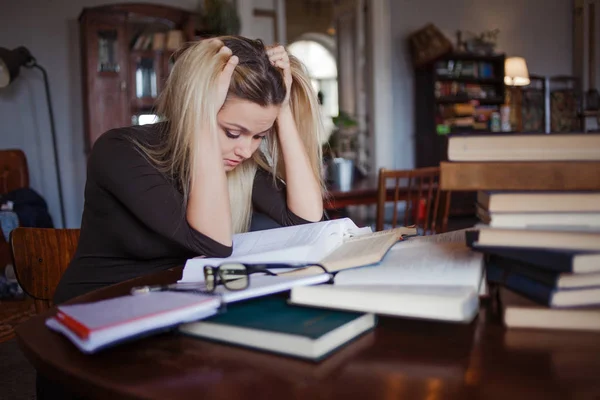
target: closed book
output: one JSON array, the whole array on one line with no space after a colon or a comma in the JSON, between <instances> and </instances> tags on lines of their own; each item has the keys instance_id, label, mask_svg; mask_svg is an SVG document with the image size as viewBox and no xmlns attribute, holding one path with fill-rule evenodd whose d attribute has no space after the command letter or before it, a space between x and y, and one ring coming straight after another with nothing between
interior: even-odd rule
<instances>
[{"instance_id":1,"label":"closed book","mask_svg":"<svg viewBox=\"0 0 600 400\"><path fill-rule=\"evenodd\" d=\"M579 160L600 161L600 134L558 134L554 135L538 134L516 134L504 135L500 134L484 135L458 135L449 137L448 148L448 159L452 161L574 161Z\"/></svg>"},{"instance_id":2,"label":"closed book","mask_svg":"<svg viewBox=\"0 0 600 400\"><path fill-rule=\"evenodd\" d=\"M181 323L197 320L214 315L221 304L221 300L217 297L177 292L162 291L136 295L124 296L96 302L70 305L58 305L56 316L46 319L46 326L64 335L84 353L93 353L104 348L169 329Z\"/></svg>"},{"instance_id":3,"label":"closed book","mask_svg":"<svg viewBox=\"0 0 600 400\"><path fill-rule=\"evenodd\" d=\"M551 307L576 307L594 305L600 304L600 287L561 290L533 279L520 273L503 268L494 257L491 257L486 268L487 278L490 283L499 284L519 293L536 302Z\"/></svg>"},{"instance_id":4,"label":"closed book","mask_svg":"<svg viewBox=\"0 0 600 400\"><path fill-rule=\"evenodd\" d=\"M479 309L479 298L478 291L469 286L413 285L399 285L395 284L381 285L365 284L367 285L321 285L309 287L297 287L291 290L290 303L295 304L330 309L349 310L361 312L368 312L383 315L412 318L467 323L471 322L477 314Z\"/></svg>"},{"instance_id":5,"label":"closed book","mask_svg":"<svg viewBox=\"0 0 600 400\"><path fill-rule=\"evenodd\" d=\"M323 359L340 347L375 327L376 319L373 314L367 313L336 311L290 305L284 297L270 296L229 305L226 313L201 321L184 324L179 327L179 332L202 338L316 361Z\"/></svg>"},{"instance_id":6,"label":"closed book","mask_svg":"<svg viewBox=\"0 0 600 400\"><path fill-rule=\"evenodd\" d=\"M504 324L509 328L527 328L588 331L600 331L600 307L590 307L574 309L563 309L549 308L538 304L512 291L505 288L500 288L500 298L503 315Z\"/></svg>"},{"instance_id":7,"label":"closed book","mask_svg":"<svg viewBox=\"0 0 600 400\"><path fill-rule=\"evenodd\" d=\"M600 231L600 212L517 212L513 213L505 212L490 212L477 205L476 210L477 217L484 223L493 228L526 229L555 230L576 231Z\"/></svg>"},{"instance_id":8,"label":"closed book","mask_svg":"<svg viewBox=\"0 0 600 400\"><path fill-rule=\"evenodd\" d=\"M500 246L518 248L536 248L540 249L549 248L577 251L581 251L600 252L600 232L559 231L532 229L516 229L494 228L483 226L479 226L476 240L471 242L477 246Z\"/></svg>"},{"instance_id":9,"label":"closed book","mask_svg":"<svg viewBox=\"0 0 600 400\"><path fill-rule=\"evenodd\" d=\"M528 263L496 255L492 257L496 264L509 272L519 274L534 280L555 289L570 289L594 287L600 287L600 273L592 273L578 274L561 272L540 268Z\"/></svg>"},{"instance_id":10,"label":"closed book","mask_svg":"<svg viewBox=\"0 0 600 400\"><path fill-rule=\"evenodd\" d=\"M600 191L600 161L553 161L531 162L440 162L440 189L451 191L496 191L500 190L517 191Z\"/></svg>"},{"instance_id":11,"label":"closed book","mask_svg":"<svg viewBox=\"0 0 600 400\"><path fill-rule=\"evenodd\" d=\"M600 272L600 252L550 248L536 248L483 245L477 242L478 238L478 231L473 230L467 232L466 236L468 245L475 250L486 254L495 255L519 261L525 262L538 267L552 271L578 273L583 273Z\"/></svg>"},{"instance_id":12,"label":"closed book","mask_svg":"<svg viewBox=\"0 0 600 400\"><path fill-rule=\"evenodd\" d=\"M523 213L527 212L542 213L553 213L600 212L600 192L534 192L530 191L524 192L517 192L511 191L505 192L479 191L477 194L477 203L483 209L493 213Z\"/></svg>"}]
</instances>

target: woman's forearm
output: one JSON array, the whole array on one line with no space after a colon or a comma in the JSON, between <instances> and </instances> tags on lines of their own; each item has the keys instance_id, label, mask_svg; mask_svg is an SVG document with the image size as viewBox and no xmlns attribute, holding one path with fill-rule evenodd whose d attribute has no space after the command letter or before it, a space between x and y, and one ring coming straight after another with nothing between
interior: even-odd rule
<instances>
[{"instance_id":1,"label":"woman's forearm","mask_svg":"<svg viewBox=\"0 0 600 400\"><path fill-rule=\"evenodd\" d=\"M287 202L288 207L293 213L302 218L309 221L317 221L321 220L323 213L323 203L320 185L313 173L311 166L310 161L301 139L294 120L293 114L289 106L284 106L280 113L277 121L279 133L279 140L283 155L286 173L286 180Z\"/></svg>"},{"instance_id":2,"label":"woman's forearm","mask_svg":"<svg viewBox=\"0 0 600 400\"><path fill-rule=\"evenodd\" d=\"M199 136L199 146L203 150L196 163L193 173L186 214L187 220L191 227L199 232L224 245L232 246L232 226L230 205L227 181L217 137L209 132L202 132Z\"/></svg>"}]
</instances>

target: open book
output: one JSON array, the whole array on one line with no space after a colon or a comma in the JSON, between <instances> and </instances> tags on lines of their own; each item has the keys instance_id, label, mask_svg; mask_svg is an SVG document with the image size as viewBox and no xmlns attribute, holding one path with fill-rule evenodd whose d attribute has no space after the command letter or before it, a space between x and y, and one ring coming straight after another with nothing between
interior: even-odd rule
<instances>
[{"instance_id":1,"label":"open book","mask_svg":"<svg viewBox=\"0 0 600 400\"><path fill-rule=\"evenodd\" d=\"M311 287L294 287L291 292L290 302L294 304L408 317L463 322L469 322L477 315L479 307L479 296L485 283L482 255L469 249L465 243L465 231L462 232L410 239L396 244L378 265L342 271L337 274L333 285L323 285Z\"/></svg>"},{"instance_id":2,"label":"open book","mask_svg":"<svg viewBox=\"0 0 600 400\"><path fill-rule=\"evenodd\" d=\"M388 250L404 235L416 235L416 228L399 228L375 233L369 228L359 228L349 218L342 219L233 235L233 254L226 258L194 258L187 261L180 282L200 282L204 280L203 268L206 264L216 266L228 261L251 263L287 263L294 264L321 263L331 272L343 269L367 265L381 261Z\"/></svg>"}]
</instances>

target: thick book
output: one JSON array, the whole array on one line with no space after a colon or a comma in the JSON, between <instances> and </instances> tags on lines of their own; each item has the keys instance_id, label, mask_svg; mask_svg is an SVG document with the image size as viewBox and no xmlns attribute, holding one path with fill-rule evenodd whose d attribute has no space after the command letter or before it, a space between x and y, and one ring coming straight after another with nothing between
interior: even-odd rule
<instances>
[{"instance_id":1,"label":"thick book","mask_svg":"<svg viewBox=\"0 0 600 400\"><path fill-rule=\"evenodd\" d=\"M221 300L217 297L175 292L163 291L136 295L124 296L96 302L70 305L58 305L56 316L46 319L46 324L49 328L61 333L83 352L92 353L107 347L170 329L181 323L198 320L216 314L221 304Z\"/></svg>"},{"instance_id":2,"label":"thick book","mask_svg":"<svg viewBox=\"0 0 600 400\"><path fill-rule=\"evenodd\" d=\"M374 314L326 310L290 305L284 297L271 296L252 300L229 306L226 313L201 321L184 324L179 327L180 332L197 337L311 360L318 361L326 357L342 346L374 328L377 322Z\"/></svg>"},{"instance_id":3,"label":"thick book","mask_svg":"<svg viewBox=\"0 0 600 400\"><path fill-rule=\"evenodd\" d=\"M583 161L600 161L600 134L584 134L516 134L504 135L500 134L480 135L475 134L450 136L448 140L448 160L453 161Z\"/></svg>"},{"instance_id":4,"label":"thick book","mask_svg":"<svg viewBox=\"0 0 600 400\"><path fill-rule=\"evenodd\" d=\"M482 209L492 213L580 213L588 212L593 213L600 213L600 192L533 192L529 191L525 192L505 192L479 191L477 194L477 203Z\"/></svg>"},{"instance_id":5,"label":"thick book","mask_svg":"<svg viewBox=\"0 0 600 400\"><path fill-rule=\"evenodd\" d=\"M187 260L180 282L200 282L204 280L203 269L204 265L218 265L224 262L265 263L285 263L296 264L319 263L324 265L331 273L342 269L377 263L382 259L389 249L405 235L416 235L416 228L399 228L373 233L370 228L359 228L348 218L341 219L233 235L233 254L226 258L196 258Z\"/></svg>"},{"instance_id":6,"label":"thick book","mask_svg":"<svg viewBox=\"0 0 600 400\"><path fill-rule=\"evenodd\" d=\"M486 268L486 274L489 282L502 285L538 303L551 307L577 307L595 305L600 305L600 287L582 288L561 290L531 278L528 276L502 266L494 256L489 258Z\"/></svg>"},{"instance_id":7,"label":"thick book","mask_svg":"<svg viewBox=\"0 0 600 400\"><path fill-rule=\"evenodd\" d=\"M600 212L489 212L478 205L476 208L476 214L479 220L493 228L526 229L555 230L600 232Z\"/></svg>"},{"instance_id":8,"label":"thick book","mask_svg":"<svg viewBox=\"0 0 600 400\"><path fill-rule=\"evenodd\" d=\"M496 255L507 258L528 263L537 267L552 271L568 273L584 273L600 272L600 252L593 252L563 249L541 248L528 248L480 245L477 241L477 231L472 231L474 235L467 235L468 244L475 250L485 254Z\"/></svg>"},{"instance_id":9,"label":"thick book","mask_svg":"<svg viewBox=\"0 0 600 400\"><path fill-rule=\"evenodd\" d=\"M476 233L471 234L469 240L472 245L486 247L501 247L518 248L541 249L559 249L571 251L579 251L600 252L600 232L559 231L532 229L516 229L494 228L483 226L478 226Z\"/></svg>"},{"instance_id":10,"label":"thick book","mask_svg":"<svg viewBox=\"0 0 600 400\"><path fill-rule=\"evenodd\" d=\"M423 240L400 242L391 249L380 264L373 266L341 271L337 273L333 285L323 285L307 287L296 287L291 290L290 301L295 304L326 308L340 309L414 318L462 322L470 322L477 314L479 307L479 295L484 291L483 258L482 254L470 250L464 243L464 232L460 233L461 242L439 242Z\"/></svg>"},{"instance_id":11,"label":"thick book","mask_svg":"<svg viewBox=\"0 0 600 400\"><path fill-rule=\"evenodd\" d=\"M544 161L542 162L440 162L440 189L448 191L541 191L600 191L600 161Z\"/></svg>"},{"instance_id":12,"label":"thick book","mask_svg":"<svg viewBox=\"0 0 600 400\"><path fill-rule=\"evenodd\" d=\"M500 298L504 324L509 328L527 328L546 329L567 330L600 331L600 307L592 307L573 309L562 309L550 308L540 305L533 301L512 291L505 288L500 288Z\"/></svg>"}]
</instances>

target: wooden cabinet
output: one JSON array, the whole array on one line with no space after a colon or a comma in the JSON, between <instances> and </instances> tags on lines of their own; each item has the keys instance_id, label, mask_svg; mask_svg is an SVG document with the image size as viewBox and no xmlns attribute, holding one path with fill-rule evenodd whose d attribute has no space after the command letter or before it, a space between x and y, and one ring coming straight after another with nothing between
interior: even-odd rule
<instances>
[{"instance_id":1,"label":"wooden cabinet","mask_svg":"<svg viewBox=\"0 0 600 400\"><path fill-rule=\"evenodd\" d=\"M83 101L86 154L90 151L96 139L107 130L144 122L152 117L154 106L168 76L172 62L172 55L177 45L195 39L197 15L187 11L168 6L150 4L134 3L84 8L79 18L81 45Z\"/></svg>"},{"instance_id":2,"label":"wooden cabinet","mask_svg":"<svg viewBox=\"0 0 600 400\"><path fill-rule=\"evenodd\" d=\"M465 53L454 53L446 56L430 64L415 69L415 101L416 121L415 158L417 167L438 166L441 161L447 161L448 135L461 134L485 133L501 129L500 122L500 108L505 102L504 67L505 56L502 54L489 56ZM475 209L474 205L475 193L453 193L450 215L474 215Z\"/></svg>"}]
</instances>

